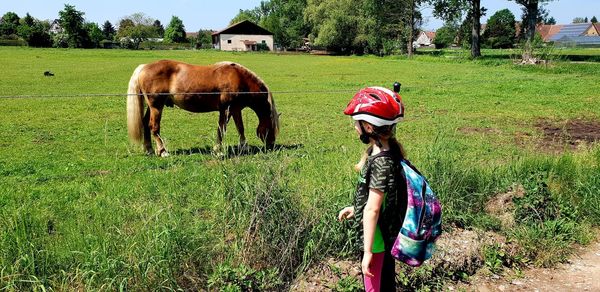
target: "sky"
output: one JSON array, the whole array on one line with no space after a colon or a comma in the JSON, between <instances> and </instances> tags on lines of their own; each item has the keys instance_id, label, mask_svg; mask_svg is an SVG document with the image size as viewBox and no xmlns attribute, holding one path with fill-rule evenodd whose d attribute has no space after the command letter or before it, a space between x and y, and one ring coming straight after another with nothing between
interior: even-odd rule
<instances>
[{"instance_id":1,"label":"sky","mask_svg":"<svg viewBox=\"0 0 600 292\"><path fill-rule=\"evenodd\" d=\"M37 19L57 19L59 11L64 9L64 4L71 4L79 11L83 12L87 22L97 22L100 26L107 20L116 26L120 19L131 14L141 12L153 19L158 19L166 28L172 16L176 16L180 18L188 32L195 32L201 29L221 30L226 27L231 19L242 9L251 9L259 5L262 0L171 0L167 1L147 0L74 0L0 0L0 14L3 15L7 12L16 12L21 18L28 12ZM570 23L574 17L600 17L600 0L556 0L546 5L551 15L560 23ZM504 0L481 0L482 6L488 9L487 15L482 18L482 23L486 22L487 18L499 10L506 8L510 9L518 20L521 15L521 7L512 1ZM424 29L435 30L443 25L443 21L431 17L431 9L423 8L423 13L425 20Z\"/></svg>"}]
</instances>

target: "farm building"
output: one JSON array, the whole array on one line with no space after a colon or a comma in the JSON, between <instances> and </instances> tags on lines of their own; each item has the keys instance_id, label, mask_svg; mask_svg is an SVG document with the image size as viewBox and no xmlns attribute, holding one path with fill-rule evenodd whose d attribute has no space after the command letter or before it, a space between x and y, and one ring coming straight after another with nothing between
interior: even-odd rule
<instances>
[{"instance_id":1,"label":"farm building","mask_svg":"<svg viewBox=\"0 0 600 292\"><path fill-rule=\"evenodd\" d=\"M557 32L547 37L547 40L555 42L559 44L566 44L572 46L596 46L600 45L600 33L597 29L596 25L589 23L582 23L578 24L573 24L561 25Z\"/></svg>"},{"instance_id":2,"label":"farm building","mask_svg":"<svg viewBox=\"0 0 600 292\"><path fill-rule=\"evenodd\" d=\"M428 47L433 46L433 42L435 38L436 34L436 32L430 31L421 31L415 42L415 46L418 47Z\"/></svg>"},{"instance_id":3,"label":"farm building","mask_svg":"<svg viewBox=\"0 0 600 292\"><path fill-rule=\"evenodd\" d=\"M220 31L213 33L212 36L213 48L226 51L256 51L264 47L269 50L273 50L273 34L267 30L250 21L246 20L232 25Z\"/></svg>"}]
</instances>

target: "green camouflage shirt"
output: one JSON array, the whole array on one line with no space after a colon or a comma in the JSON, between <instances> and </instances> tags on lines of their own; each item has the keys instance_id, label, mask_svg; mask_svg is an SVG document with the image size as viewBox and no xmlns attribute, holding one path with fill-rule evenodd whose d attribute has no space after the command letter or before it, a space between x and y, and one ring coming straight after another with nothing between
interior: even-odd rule
<instances>
[{"instance_id":1,"label":"green camouflage shirt","mask_svg":"<svg viewBox=\"0 0 600 292\"><path fill-rule=\"evenodd\" d=\"M355 227L362 245L364 241L362 220L364 209L366 205L369 193L369 189L376 189L382 191L384 195L373 243L372 252L381 252L385 251L387 246L389 250L399 231L402 223L406 207L406 185L400 165L388 152L382 152L378 154L370 156L361 170L354 198L355 216L356 216Z\"/></svg>"}]
</instances>

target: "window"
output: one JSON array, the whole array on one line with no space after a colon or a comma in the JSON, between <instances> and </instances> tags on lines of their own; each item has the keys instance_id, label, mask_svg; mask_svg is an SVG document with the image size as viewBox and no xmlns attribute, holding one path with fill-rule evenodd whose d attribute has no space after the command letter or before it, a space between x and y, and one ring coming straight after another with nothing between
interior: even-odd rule
<instances>
[{"instance_id":1,"label":"window","mask_svg":"<svg viewBox=\"0 0 600 292\"><path fill-rule=\"evenodd\" d=\"M226 41L228 42L226 43L231 44L232 41L230 39Z\"/></svg>"}]
</instances>

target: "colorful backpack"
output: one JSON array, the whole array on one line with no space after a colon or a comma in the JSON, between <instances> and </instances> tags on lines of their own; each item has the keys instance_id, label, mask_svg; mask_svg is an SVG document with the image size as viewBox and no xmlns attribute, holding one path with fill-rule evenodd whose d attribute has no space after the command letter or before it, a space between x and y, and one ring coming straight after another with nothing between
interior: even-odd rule
<instances>
[{"instance_id":1,"label":"colorful backpack","mask_svg":"<svg viewBox=\"0 0 600 292\"><path fill-rule=\"evenodd\" d=\"M407 264L414 267L420 266L423 262L431 257L435 247L435 241L442 232L441 225L441 217L442 211L440 202L436 197L425 178L409 161L403 159L400 161L405 178L407 190L407 207L405 217L400 230L392 247L391 253L394 258Z\"/></svg>"}]
</instances>

